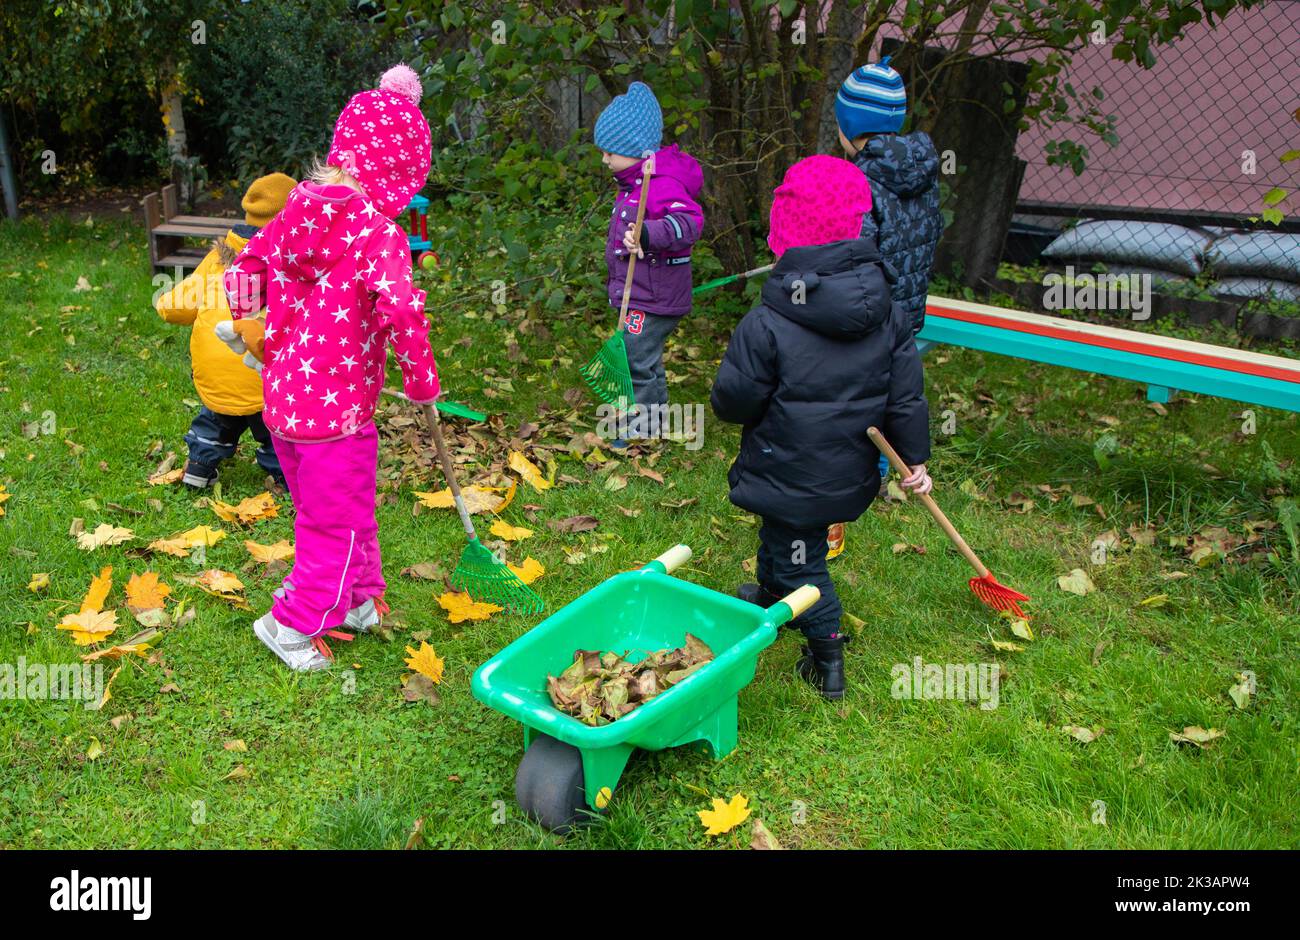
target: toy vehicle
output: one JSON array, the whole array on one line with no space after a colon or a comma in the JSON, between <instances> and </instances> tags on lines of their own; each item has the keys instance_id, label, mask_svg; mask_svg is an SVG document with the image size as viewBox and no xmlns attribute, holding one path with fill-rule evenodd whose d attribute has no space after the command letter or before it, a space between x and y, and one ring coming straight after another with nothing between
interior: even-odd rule
<instances>
[{"instance_id":1,"label":"toy vehicle","mask_svg":"<svg viewBox=\"0 0 1300 940\"><path fill-rule=\"evenodd\" d=\"M640 569L615 575L563 607L481 665L472 679L472 691L483 703L523 723L526 752L516 772L515 793L521 808L547 828L564 834L585 815L605 808L634 749L657 750L700 741L719 759L737 746L738 692L754 678L759 653L776 639L779 627L800 614L820 598L817 588L805 584L769 609L669 576L692 556L690 548L679 544ZM716 657L680 682L613 722L594 728L554 708L546 690L546 675L557 675L573 662L575 649L627 652L630 660L648 651L683 646L688 631L709 645Z\"/></svg>"},{"instance_id":2,"label":"toy vehicle","mask_svg":"<svg viewBox=\"0 0 1300 940\"><path fill-rule=\"evenodd\" d=\"M428 237L427 226L428 198L416 193L407 209L410 230L408 240L417 267L429 271L440 263L439 256L432 249L432 244Z\"/></svg>"}]
</instances>

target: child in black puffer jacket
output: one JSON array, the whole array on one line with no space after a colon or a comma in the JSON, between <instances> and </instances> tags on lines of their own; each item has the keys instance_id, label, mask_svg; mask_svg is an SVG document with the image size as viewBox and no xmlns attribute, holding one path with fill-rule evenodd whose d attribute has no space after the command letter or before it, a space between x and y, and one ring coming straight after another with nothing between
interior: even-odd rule
<instances>
[{"instance_id":1,"label":"child in black puffer jacket","mask_svg":"<svg viewBox=\"0 0 1300 940\"><path fill-rule=\"evenodd\" d=\"M743 425L740 452L729 473L731 502L762 517L757 565L758 585L743 585L739 596L767 607L801 584L810 583L821 589L821 599L795 622L808 640L798 670L829 698L842 698L844 689L840 604L826 566L828 524L859 518L879 491L878 452L866 436L868 426L878 426L913 470L901 484L922 494L932 487L924 465L929 456L928 405L924 395L922 366L906 311L893 302L877 245L861 236L862 218L871 209L871 192L865 176L846 160L815 155L792 166L773 196L769 245L779 260L762 290L761 302L742 319L731 339L712 389L711 403L718 418Z\"/></svg>"}]
</instances>

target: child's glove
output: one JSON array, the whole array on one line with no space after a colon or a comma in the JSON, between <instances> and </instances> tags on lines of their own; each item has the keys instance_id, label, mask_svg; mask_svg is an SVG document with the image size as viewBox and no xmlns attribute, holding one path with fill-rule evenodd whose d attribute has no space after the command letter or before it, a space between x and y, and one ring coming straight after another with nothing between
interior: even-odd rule
<instances>
[{"instance_id":1,"label":"child's glove","mask_svg":"<svg viewBox=\"0 0 1300 940\"><path fill-rule=\"evenodd\" d=\"M242 355L244 364L258 372L262 373L265 338L265 323L258 319L242 319L237 321L221 321L215 328L216 335L238 355Z\"/></svg>"}]
</instances>

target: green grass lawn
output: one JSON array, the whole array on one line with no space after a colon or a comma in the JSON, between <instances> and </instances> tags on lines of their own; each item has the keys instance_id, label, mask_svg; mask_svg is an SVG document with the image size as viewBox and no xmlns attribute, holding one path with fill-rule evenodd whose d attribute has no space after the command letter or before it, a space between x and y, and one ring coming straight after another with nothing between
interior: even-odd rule
<instances>
[{"instance_id":1,"label":"green grass lawn","mask_svg":"<svg viewBox=\"0 0 1300 940\"><path fill-rule=\"evenodd\" d=\"M937 349L927 355L938 500L1000 579L1031 594L1035 639L1021 651L994 651L990 640L1014 641L1008 625L979 606L964 584L970 573L918 505L880 502L849 531L849 549L834 571L847 610L862 621L847 654L850 692L842 704L825 703L793 675L799 643L786 634L767 650L740 701L740 747L717 763L691 749L648 754L632 762L603 821L561 841L524 820L512 800L521 729L470 696L469 679L477 666L537 620L510 614L453 626L435 601L435 584L399 573L416 562L454 563L462 538L452 511L413 512L413 490L442 489L441 478L390 422L381 523L390 601L405 621L391 644L371 636L343 646L334 672L293 676L251 635L278 577L258 577L241 543L292 538L291 508L245 533L219 519L184 487L148 487L153 441L179 453L195 407L185 331L156 317L143 234L136 224L74 218L0 225L0 481L11 496L0 519L0 663L75 663L80 649L55 624L76 607L100 567L113 565L120 641L135 632L121 594L129 574L155 570L198 615L163 632L157 662L128 658L100 712L69 701L0 701L0 845L8 847L401 847L418 817L425 847L747 847L749 825L710 840L694 812L738 792L786 847L1295 847L1298 783L1296 548L1278 519L1300 480L1297 416L1257 408L1255 434L1242 434L1241 404L1183 396L1159 414L1136 385L974 352ZM663 484L638 474L628 458L601 463L566 452L570 438L595 428L589 398L570 409L579 365L596 346L584 317L548 318L468 300L442 278L430 285L435 347L448 394L500 414L500 436L484 432L466 472L504 464L508 439L522 421L541 424L533 454L556 459L559 483L541 494L522 485L503 518L537 531L510 554L535 556L548 571L535 585L553 611L616 572L637 566L680 540L697 550L681 577L730 592L757 546L753 522L728 504L725 473L739 434L709 417L701 450L668 443L640 460L664 475ZM1002 663L999 707L891 697L891 667L919 656L931 663ZM732 296L689 319L669 349L675 400L706 403L709 381L740 301ZM251 614L176 581L199 570L190 559L130 556L128 550L203 523L228 531L206 560L245 581ZM438 705L401 700L404 648L424 636L447 662ZM265 489L249 442L223 471L221 497L232 503ZM73 518L132 527L136 541L84 552L68 533ZM1227 560L1198 565L1171 543L1218 526L1228 530ZM1227 733L1205 749L1172 743L1169 733L1195 724ZM1059 589L1057 576L1085 568L1098 589L1083 597ZM546 521L595 514L600 527L579 535L552 532ZM1257 693L1243 710L1227 695L1243 670L1257 675ZM1112 528L1123 540L1106 564L1092 564L1092 542ZM1062 725L1105 729L1088 745L1069 737ZM1137 547L1126 530L1151 524L1156 543ZM1119 448L1099 463L1093 445L1108 432ZM55 433L22 433L50 411ZM26 587L36 571L52 578L40 594ZM1094 822L1095 801L1105 801L1105 825ZM926 548L894 554L896 542Z\"/></svg>"}]
</instances>

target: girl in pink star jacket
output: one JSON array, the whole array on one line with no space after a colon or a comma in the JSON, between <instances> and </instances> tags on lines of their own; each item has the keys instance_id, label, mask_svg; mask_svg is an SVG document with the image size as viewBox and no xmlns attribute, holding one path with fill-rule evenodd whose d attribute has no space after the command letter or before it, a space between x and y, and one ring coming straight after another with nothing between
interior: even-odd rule
<instances>
[{"instance_id":1,"label":"girl in pink star jacket","mask_svg":"<svg viewBox=\"0 0 1300 940\"><path fill-rule=\"evenodd\" d=\"M411 256L406 234L393 222L428 179L431 149L430 130L418 106L422 86L412 69L401 64L386 72L377 89L356 94L338 118L327 163L290 193L283 210L251 239L226 273L224 284L235 320L267 308L263 376L264 414L296 508L294 566L268 613L254 622L254 634L294 670L323 669L332 658L321 636L339 626L362 633L379 622L385 590L375 512L377 434L372 418L385 377L386 346L393 345L409 399L420 404L434 401L441 391L424 312L425 292L413 286Z\"/></svg>"}]
</instances>

